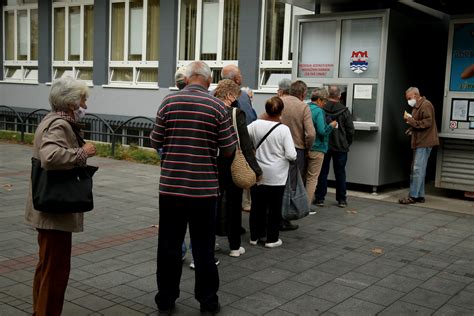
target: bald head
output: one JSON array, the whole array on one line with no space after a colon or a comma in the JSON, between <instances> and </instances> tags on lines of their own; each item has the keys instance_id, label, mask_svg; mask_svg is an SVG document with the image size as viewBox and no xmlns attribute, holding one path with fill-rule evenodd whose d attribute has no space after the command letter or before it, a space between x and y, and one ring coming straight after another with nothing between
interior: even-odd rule
<instances>
[{"instance_id":1,"label":"bald head","mask_svg":"<svg viewBox=\"0 0 474 316\"><path fill-rule=\"evenodd\" d=\"M224 67L223 66L221 73L221 79L229 79L233 81L240 86L242 83L242 78L240 70L236 65L228 65Z\"/></svg>"}]
</instances>

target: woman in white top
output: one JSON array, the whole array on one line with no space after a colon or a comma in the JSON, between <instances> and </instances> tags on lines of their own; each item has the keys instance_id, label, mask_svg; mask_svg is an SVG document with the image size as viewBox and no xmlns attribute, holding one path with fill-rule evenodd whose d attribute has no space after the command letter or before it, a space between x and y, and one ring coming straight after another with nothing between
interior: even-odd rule
<instances>
[{"instance_id":1,"label":"woman in white top","mask_svg":"<svg viewBox=\"0 0 474 316\"><path fill-rule=\"evenodd\" d=\"M262 179L251 189L251 196L252 200L250 216L250 245L256 245L259 239L266 237L265 247L272 248L282 245L282 241L279 238L279 228L281 217L282 201L288 174L289 166L290 161L295 161L297 156L290 130L287 126L280 123L280 117L284 107L282 100L278 97L273 97L266 102L265 107L267 115L265 120L259 119L251 123L248 127L249 135L256 148L256 158L263 172Z\"/></svg>"}]
</instances>

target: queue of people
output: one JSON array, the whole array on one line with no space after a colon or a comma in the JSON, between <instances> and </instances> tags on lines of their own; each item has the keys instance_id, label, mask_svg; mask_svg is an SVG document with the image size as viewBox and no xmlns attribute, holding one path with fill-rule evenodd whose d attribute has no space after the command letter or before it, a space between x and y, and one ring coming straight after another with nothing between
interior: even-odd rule
<instances>
[{"instance_id":1,"label":"queue of people","mask_svg":"<svg viewBox=\"0 0 474 316\"><path fill-rule=\"evenodd\" d=\"M183 259L187 248L184 240L188 226L191 242L190 248L193 258L192 266L195 270L195 296L203 313L216 314L221 310L217 293L219 288L218 261L215 257L216 233L216 214L220 212L226 215L226 229L229 246L229 256L235 258L244 255L246 251L242 244L242 212L245 196L250 204L250 246L257 246L260 241L268 249L284 245L279 231L298 229L296 225L282 218L283 195L286 188L294 186L296 175L304 179L310 214L315 214L318 207L324 206L330 162L332 158L336 183L336 198L339 207L347 207L345 166L355 130L350 112L340 101L341 93L338 87L316 88L311 92L310 102L305 104L308 88L303 81L282 80L279 84L278 95L266 100L264 113L257 119L249 92L241 91L242 76L237 66L223 67L221 80L214 91L208 92L212 80L210 67L205 63L197 60L176 72L175 81L179 90L165 97L158 109L154 128L150 135L151 144L161 156L161 173L159 187L159 231L156 279L158 290L155 299L160 314L170 315L178 298ZM83 210L72 209L57 213L37 211L32 193L34 189L30 189L25 216L26 221L38 231L39 259L33 282L33 315L60 315L70 272L72 233L83 231ZM48 170L66 170L87 165L87 158L95 155L95 146L83 140L79 121L85 115L88 90L86 83L67 77L53 81L49 99L53 111L45 117L36 130L33 148L33 157L41 161L41 166ZM414 152L414 166L409 196L399 202L405 204L424 201L424 172L431 147L438 144L431 103L421 96L415 87L406 91L407 102L416 108L412 116L405 113L404 120L411 126L407 133L411 135ZM230 168L237 143L254 174L257 184L250 189L250 196L233 182Z\"/></svg>"}]
</instances>

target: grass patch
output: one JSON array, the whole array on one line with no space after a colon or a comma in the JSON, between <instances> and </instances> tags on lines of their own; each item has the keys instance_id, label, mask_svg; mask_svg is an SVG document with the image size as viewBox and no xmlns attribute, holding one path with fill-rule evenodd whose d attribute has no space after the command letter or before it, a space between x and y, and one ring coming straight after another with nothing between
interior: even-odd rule
<instances>
[{"instance_id":1,"label":"grass patch","mask_svg":"<svg viewBox=\"0 0 474 316\"><path fill-rule=\"evenodd\" d=\"M160 160L155 150L148 149L139 147L135 145L126 146L118 145L115 146L115 155L112 157L112 146L108 143L99 143L93 142L96 147L96 156L101 157L114 158L112 159L125 160L140 163L156 165L160 165ZM0 130L0 140L15 143L21 143L21 136L20 132ZM33 144L34 134L25 133L24 138L24 144Z\"/></svg>"}]
</instances>

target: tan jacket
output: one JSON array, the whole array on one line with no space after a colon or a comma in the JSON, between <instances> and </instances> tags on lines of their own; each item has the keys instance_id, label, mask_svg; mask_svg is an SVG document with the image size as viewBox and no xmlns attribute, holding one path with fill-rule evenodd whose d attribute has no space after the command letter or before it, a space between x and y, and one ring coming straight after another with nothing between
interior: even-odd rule
<instances>
[{"instance_id":1,"label":"tan jacket","mask_svg":"<svg viewBox=\"0 0 474 316\"><path fill-rule=\"evenodd\" d=\"M36 130L33 147L33 157L39 159L43 168L49 170L63 170L70 169L77 166L77 159L76 152L79 146L76 137L70 124L65 119L58 119L51 124L48 130L45 129L53 120L60 117L57 113L52 112L43 119ZM83 213L51 214L34 210L32 202L31 181L25 214L26 223L36 228L57 230L71 232L83 232Z\"/></svg>"},{"instance_id":2,"label":"tan jacket","mask_svg":"<svg viewBox=\"0 0 474 316\"><path fill-rule=\"evenodd\" d=\"M294 143L296 148L301 149L310 150L316 137L315 129L313 123L310 109L308 105L296 97L292 96L282 96L281 98L284 104L284 108L281 117L281 122L289 127L293 138Z\"/></svg>"},{"instance_id":3,"label":"tan jacket","mask_svg":"<svg viewBox=\"0 0 474 316\"><path fill-rule=\"evenodd\" d=\"M412 117L407 118L407 123L411 126L411 130L412 134L411 139L411 149L439 146L439 142L438 133L435 118L434 108L430 101L428 101L425 97L421 97L415 105L412 111Z\"/></svg>"}]
</instances>

